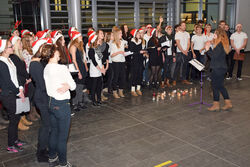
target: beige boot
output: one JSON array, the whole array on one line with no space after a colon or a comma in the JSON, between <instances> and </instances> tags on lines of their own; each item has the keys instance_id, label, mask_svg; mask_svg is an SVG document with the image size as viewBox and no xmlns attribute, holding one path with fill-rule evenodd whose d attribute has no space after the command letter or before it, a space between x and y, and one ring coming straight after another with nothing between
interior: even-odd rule
<instances>
[{"instance_id":1,"label":"beige boot","mask_svg":"<svg viewBox=\"0 0 250 167\"><path fill-rule=\"evenodd\" d=\"M24 131L29 130L29 127L25 125L24 125L22 121L19 121L18 128L19 130Z\"/></svg>"},{"instance_id":2,"label":"beige boot","mask_svg":"<svg viewBox=\"0 0 250 167\"><path fill-rule=\"evenodd\" d=\"M136 92L135 91L131 91L131 95L135 97L137 97L138 96Z\"/></svg>"},{"instance_id":3,"label":"beige boot","mask_svg":"<svg viewBox=\"0 0 250 167\"><path fill-rule=\"evenodd\" d=\"M124 97L125 97L123 93L123 89L119 89L119 96L123 98Z\"/></svg>"},{"instance_id":4,"label":"beige boot","mask_svg":"<svg viewBox=\"0 0 250 167\"><path fill-rule=\"evenodd\" d=\"M108 98L106 96L105 97L103 93L101 93L101 100L104 101L108 100Z\"/></svg>"},{"instance_id":5,"label":"beige boot","mask_svg":"<svg viewBox=\"0 0 250 167\"><path fill-rule=\"evenodd\" d=\"M233 107L231 101L232 100L226 99L225 101L225 105L220 109L224 110L228 110L232 108Z\"/></svg>"},{"instance_id":6,"label":"beige boot","mask_svg":"<svg viewBox=\"0 0 250 167\"><path fill-rule=\"evenodd\" d=\"M142 92L140 90L136 90L137 95L142 96Z\"/></svg>"},{"instance_id":7,"label":"beige boot","mask_svg":"<svg viewBox=\"0 0 250 167\"><path fill-rule=\"evenodd\" d=\"M165 88L165 85L163 80L161 83L161 88Z\"/></svg>"},{"instance_id":8,"label":"beige boot","mask_svg":"<svg viewBox=\"0 0 250 167\"><path fill-rule=\"evenodd\" d=\"M208 111L219 111L220 109L220 105L218 101L214 101L213 104L214 105L210 107L209 106Z\"/></svg>"},{"instance_id":9,"label":"beige boot","mask_svg":"<svg viewBox=\"0 0 250 167\"><path fill-rule=\"evenodd\" d=\"M169 79L166 79L165 84L168 88L172 87L170 83L169 84Z\"/></svg>"},{"instance_id":10,"label":"beige boot","mask_svg":"<svg viewBox=\"0 0 250 167\"><path fill-rule=\"evenodd\" d=\"M117 91L113 91L113 96L114 98L119 99L120 97L117 93Z\"/></svg>"},{"instance_id":11,"label":"beige boot","mask_svg":"<svg viewBox=\"0 0 250 167\"><path fill-rule=\"evenodd\" d=\"M32 122L27 120L25 116L22 116L20 122L21 122L25 125L28 126L34 124Z\"/></svg>"}]
</instances>

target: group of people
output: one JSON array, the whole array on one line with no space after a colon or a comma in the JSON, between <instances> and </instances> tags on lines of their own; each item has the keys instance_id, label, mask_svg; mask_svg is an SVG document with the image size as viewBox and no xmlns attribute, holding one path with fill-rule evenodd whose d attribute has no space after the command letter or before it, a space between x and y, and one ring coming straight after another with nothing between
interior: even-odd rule
<instances>
[{"instance_id":1,"label":"group of people","mask_svg":"<svg viewBox=\"0 0 250 167\"><path fill-rule=\"evenodd\" d=\"M235 33L231 34L226 28L225 21L221 21L218 29L211 33L212 26L208 23L203 29L203 22L199 21L194 27L194 32L190 35L186 30L186 23L182 22L174 27L166 26L162 33L162 18L160 18L158 27L154 28L150 25L142 26L138 29L129 30L128 25L122 25L121 28L114 26L111 32L106 32L89 28L86 38L75 27L71 27L68 32L70 42L66 46L64 36L60 30L50 30L38 31L35 35L28 30L21 30L21 38L17 29L13 29L10 40L0 39L0 100L8 115L9 122L8 133L8 144L7 151L11 153L22 151L26 143L18 138L18 126L29 125L33 123L26 119L27 114L22 115L16 114L16 98L24 99L28 95L34 113L38 112L37 117L42 117L38 136L37 155L38 162L49 162L50 166L72 166L67 160L67 142L72 112L76 112L87 108L86 103L91 103L95 107L100 107L107 98L103 95L105 91L111 93L115 99L124 98L124 90L128 85L131 90L131 95L135 97L142 96L142 85L152 88L176 86L178 77L183 84L190 84L200 76L199 72L188 63L192 59L196 59L205 65L209 64L208 70L212 85L214 102L212 107L208 108L209 112L220 110L219 101L219 95L222 94L225 100L225 105L222 109L227 110L233 107L223 81L228 74L227 79L231 79L235 61L238 61L237 79L242 80L241 75L242 61L235 58L243 53L247 43L247 35L242 30L242 24L237 24Z\"/></svg>"}]
</instances>

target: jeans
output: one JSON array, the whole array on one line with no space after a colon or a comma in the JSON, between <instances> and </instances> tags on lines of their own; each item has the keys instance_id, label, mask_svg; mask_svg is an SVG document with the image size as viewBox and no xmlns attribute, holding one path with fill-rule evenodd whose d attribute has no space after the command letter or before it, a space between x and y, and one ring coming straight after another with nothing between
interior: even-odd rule
<instances>
[{"instance_id":1,"label":"jeans","mask_svg":"<svg viewBox=\"0 0 250 167\"><path fill-rule=\"evenodd\" d=\"M20 120L20 115L18 114L19 115L14 114L16 113L16 95L12 94L8 94L10 95L1 95L1 99L3 107L6 109L8 116L9 120L8 133L8 146L14 146L16 140L18 140L18 124Z\"/></svg>"},{"instance_id":2,"label":"jeans","mask_svg":"<svg viewBox=\"0 0 250 167\"><path fill-rule=\"evenodd\" d=\"M187 62L188 64L188 56L187 56L182 53L176 53L176 64L174 74L173 80L175 80L176 82L177 78L178 72L181 71L181 80L186 80Z\"/></svg>"},{"instance_id":3,"label":"jeans","mask_svg":"<svg viewBox=\"0 0 250 167\"><path fill-rule=\"evenodd\" d=\"M224 78L227 71L227 69L212 69L211 78L212 82L213 96L213 100L215 101L219 101L220 96L220 92L224 98L225 99L229 99L229 96L227 91L224 85Z\"/></svg>"},{"instance_id":4,"label":"jeans","mask_svg":"<svg viewBox=\"0 0 250 167\"><path fill-rule=\"evenodd\" d=\"M143 81L147 82L145 83L149 82L149 62L145 62L145 68L143 72Z\"/></svg>"},{"instance_id":5,"label":"jeans","mask_svg":"<svg viewBox=\"0 0 250 167\"><path fill-rule=\"evenodd\" d=\"M71 118L71 113L69 100L57 100L51 97L49 99L50 116L51 132L49 140L49 158L53 159L57 156L58 156L60 165L66 165L67 163L67 141L69 133L70 124Z\"/></svg>"},{"instance_id":6,"label":"jeans","mask_svg":"<svg viewBox=\"0 0 250 167\"><path fill-rule=\"evenodd\" d=\"M171 69L173 62L173 56L169 55L171 56L165 55L164 69L163 74L162 80L167 79L171 79Z\"/></svg>"}]
</instances>

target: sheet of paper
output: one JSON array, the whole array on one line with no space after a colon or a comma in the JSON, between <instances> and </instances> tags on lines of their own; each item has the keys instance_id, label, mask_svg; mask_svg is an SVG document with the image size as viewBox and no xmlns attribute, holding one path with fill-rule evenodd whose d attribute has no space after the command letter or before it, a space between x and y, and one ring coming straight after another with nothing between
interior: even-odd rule
<instances>
[{"instance_id":1,"label":"sheet of paper","mask_svg":"<svg viewBox=\"0 0 250 167\"><path fill-rule=\"evenodd\" d=\"M19 114L23 112L29 112L30 110L30 102L28 97L27 96L24 100L24 102L21 98L17 98L16 101L16 114Z\"/></svg>"},{"instance_id":2,"label":"sheet of paper","mask_svg":"<svg viewBox=\"0 0 250 167\"><path fill-rule=\"evenodd\" d=\"M192 59L192 60L188 62L193 65L197 70L201 71L206 67L196 59Z\"/></svg>"},{"instance_id":3,"label":"sheet of paper","mask_svg":"<svg viewBox=\"0 0 250 167\"><path fill-rule=\"evenodd\" d=\"M125 56L132 55L134 53L130 51L124 53Z\"/></svg>"}]
</instances>

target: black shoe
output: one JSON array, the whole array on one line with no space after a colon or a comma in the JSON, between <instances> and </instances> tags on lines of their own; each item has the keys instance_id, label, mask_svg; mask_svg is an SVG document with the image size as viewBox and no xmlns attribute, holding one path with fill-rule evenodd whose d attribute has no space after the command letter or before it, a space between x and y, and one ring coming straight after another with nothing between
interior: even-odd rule
<instances>
[{"instance_id":1,"label":"black shoe","mask_svg":"<svg viewBox=\"0 0 250 167\"><path fill-rule=\"evenodd\" d=\"M42 150L38 152L37 151L36 157L37 155L37 161L40 163L45 162L49 162L48 151L46 150Z\"/></svg>"},{"instance_id":2,"label":"black shoe","mask_svg":"<svg viewBox=\"0 0 250 167\"><path fill-rule=\"evenodd\" d=\"M92 102L92 105L95 107L100 107L100 103L99 105L98 102Z\"/></svg>"},{"instance_id":3,"label":"black shoe","mask_svg":"<svg viewBox=\"0 0 250 167\"><path fill-rule=\"evenodd\" d=\"M15 145L17 145L19 147L23 147L27 145L27 142L23 141L18 139L18 140L15 141Z\"/></svg>"},{"instance_id":4,"label":"black shoe","mask_svg":"<svg viewBox=\"0 0 250 167\"><path fill-rule=\"evenodd\" d=\"M88 108L87 107L84 103L79 103L78 108L83 109L83 110Z\"/></svg>"},{"instance_id":5,"label":"black shoe","mask_svg":"<svg viewBox=\"0 0 250 167\"><path fill-rule=\"evenodd\" d=\"M73 105L72 107L72 111L75 112L79 112L80 110L78 106L77 105Z\"/></svg>"}]
</instances>

